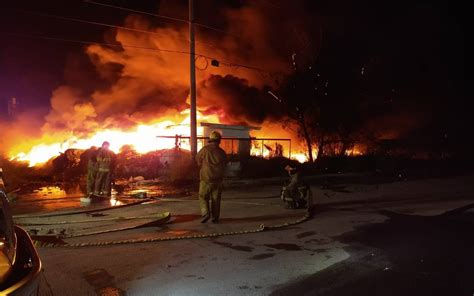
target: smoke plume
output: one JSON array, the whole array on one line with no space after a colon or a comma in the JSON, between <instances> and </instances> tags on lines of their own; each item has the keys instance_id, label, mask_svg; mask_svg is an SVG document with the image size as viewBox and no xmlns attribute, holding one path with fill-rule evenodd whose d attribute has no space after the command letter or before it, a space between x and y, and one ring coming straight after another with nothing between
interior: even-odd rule
<instances>
[{"instance_id":1,"label":"smoke plume","mask_svg":"<svg viewBox=\"0 0 474 296\"><path fill-rule=\"evenodd\" d=\"M25 113L10 124L2 124L2 132L12 136L2 143L3 150L19 152L35 143L49 143L65 141L73 136L77 138L85 138L104 128L115 128L126 130L140 124L158 120L161 116L179 113L188 108L189 78L188 30L187 25L156 25L149 17L134 14L127 16L121 26L153 32L148 34L119 29L108 32L104 37L107 43L115 43L119 47L109 47L101 45L92 45L85 47L84 54L93 69L96 79L89 85L81 87L87 79L82 79L89 74L77 72L78 63L68 62L65 74L70 82L52 91L50 111L45 117L38 118L36 114ZM217 114L223 123L260 124L267 120L275 120L281 116L281 106L263 90L276 85L274 80L291 72L290 51L300 45L306 23L300 15L297 19L297 6L281 7L279 13L272 12L273 7L259 5L256 1L250 1L228 8L220 1L212 2L219 6L219 16L216 21L227 34L197 27L196 60L199 110L206 114ZM186 7L181 7L173 1L162 1L170 9L186 11ZM211 66L211 59L219 60L219 67ZM248 65L262 70L249 69L238 65ZM27 126L41 127L32 132ZM285 15L283 22L280 14L284 11Z\"/></svg>"}]
</instances>

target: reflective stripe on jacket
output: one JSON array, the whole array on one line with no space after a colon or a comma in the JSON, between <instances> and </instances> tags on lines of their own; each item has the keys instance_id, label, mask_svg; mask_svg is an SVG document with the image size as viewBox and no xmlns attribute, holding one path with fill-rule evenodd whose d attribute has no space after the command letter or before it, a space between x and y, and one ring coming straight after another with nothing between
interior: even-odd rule
<instances>
[{"instance_id":1,"label":"reflective stripe on jacket","mask_svg":"<svg viewBox=\"0 0 474 296\"><path fill-rule=\"evenodd\" d=\"M97 156L97 170L103 172L107 172L111 170L113 165L115 154L111 151L100 148L98 151Z\"/></svg>"}]
</instances>

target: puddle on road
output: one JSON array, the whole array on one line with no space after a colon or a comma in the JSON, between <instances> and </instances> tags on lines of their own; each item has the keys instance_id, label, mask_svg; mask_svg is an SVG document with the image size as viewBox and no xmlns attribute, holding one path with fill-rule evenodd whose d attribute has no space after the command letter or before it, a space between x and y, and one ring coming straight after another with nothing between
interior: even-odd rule
<instances>
[{"instance_id":1,"label":"puddle on road","mask_svg":"<svg viewBox=\"0 0 474 296\"><path fill-rule=\"evenodd\" d=\"M74 183L63 183L65 184L39 187L39 188L31 190L27 189L21 190L18 196L18 201L30 201L47 200L51 200L67 198L71 196L83 196L83 191L80 184Z\"/></svg>"},{"instance_id":2,"label":"puddle on road","mask_svg":"<svg viewBox=\"0 0 474 296\"><path fill-rule=\"evenodd\" d=\"M180 196L189 195L188 190L171 185L135 186L125 189L120 196L114 195L115 189L112 193L112 198L101 201L94 201L90 203L81 203L80 198L85 196L85 183L57 183L52 185L38 187L38 185L32 184L24 186L18 193L14 201L12 201L14 215L41 212L49 212L59 210L68 210L78 208L90 207L99 204L110 206L119 206L127 203L124 199L137 200L137 193L146 194L146 197L159 197Z\"/></svg>"},{"instance_id":3,"label":"puddle on road","mask_svg":"<svg viewBox=\"0 0 474 296\"><path fill-rule=\"evenodd\" d=\"M64 209L72 209L78 207L82 207L79 198L83 196L80 184L63 184L61 185L42 186L36 189L27 188L23 188L12 203L12 210L14 214L25 214L35 212L49 212Z\"/></svg>"},{"instance_id":4,"label":"puddle on road","mask_svg":"<svg viewBox=\"0 0 474 296\"><path fill-rule=\"evenodd\" d=\"M43 193L44 195L47 190L47 194L59 195L64 194L82 194L82 190L80 184L76 183L65 183L61 186L50 186L42 187L38 189L33 191L34 192L40 194L38 193Z\"/></svg>"},{"instance_id":5,"label":"puddle on road","mask_svg":"<svg viewBox=\"0 0 474 296\"><path fill-rule=\"evenodd\" d=\"M36 193L18 197L15 201L12 202L12 211L14 215L18 215L36 213L46 213L64 210L72 210L80 208L93 208L98 206L103 207L114 207L123 205L127 203L114 197L84 203L79 200L82 195L70 195L61 190L57 190L47 196L39 195Z\"/></svg>"}]
</instances>

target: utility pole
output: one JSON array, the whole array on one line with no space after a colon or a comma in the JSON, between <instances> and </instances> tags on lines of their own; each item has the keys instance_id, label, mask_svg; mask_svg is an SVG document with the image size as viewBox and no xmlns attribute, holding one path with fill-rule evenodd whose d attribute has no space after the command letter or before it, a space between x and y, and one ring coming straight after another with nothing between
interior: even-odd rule
<instances>
[{"instance_id":1,"label":"utility pole","mask_svg":"<svg viewBox=\"0 0 474 296\"><path fill-rule=\"evenodd\" d=\"M197 122L196 99L196 84L195 61L195 39L194 16L194 0L189 0L189 20L190 54L190 105L191 110L190 115L190 139L191 153L193 158L195 158L197 151Z\"/></svg>"},{"instance_id":2,"label":"utility pole","mask_svg":"<svg viewBox=\"0 0 474 296\"><path fill-rule=\"evenodd\" d=\"M298 104L295 109L296 109L296 119L299 124L303 132L303 136L306 142L308 150L308 159L310 163L314 163L312 147L312 143L305 117L305 113L304 112L303 107ZM293 52L292 57L292 63L295 74L296 79L293 86L296 92L297 87L299 87L295 84L298 82L298 74L297 59L297 54Z\"/></svg>"}]
</instances>

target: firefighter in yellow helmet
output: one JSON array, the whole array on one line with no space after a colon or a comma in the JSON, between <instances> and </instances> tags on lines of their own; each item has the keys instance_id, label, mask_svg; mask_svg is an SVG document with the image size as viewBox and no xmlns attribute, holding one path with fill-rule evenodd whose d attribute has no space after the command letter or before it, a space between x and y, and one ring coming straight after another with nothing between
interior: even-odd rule
<instances>
[{"instance_id":1,"label":"firefighter in yellow helmet","mask_svg":"<svg viewBox=\"0 0 474 296\"><path fill-rule=\"evenodd\" d=\"M210 135L208 144L203 147L198 153L196 158L200 171L199 200L202 218L201 222L204 223L208 221L212 217L212 223L219 223L220 213L220 205L222 190L222 183L227 162L226 152L219 146L221 141L221 134L214 130Z\"/></svg>"}]
</instances>

